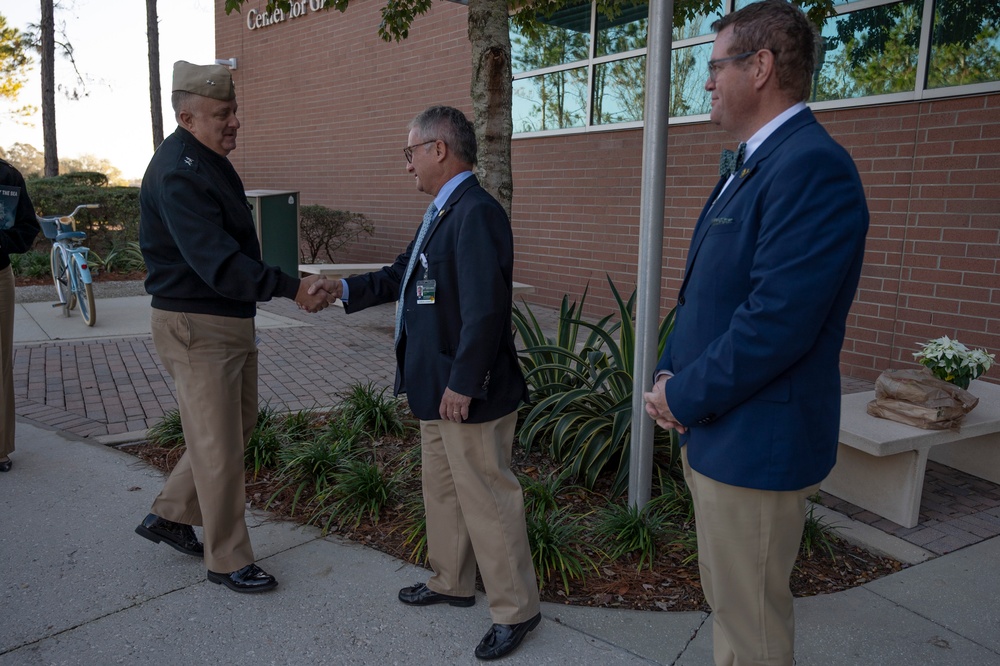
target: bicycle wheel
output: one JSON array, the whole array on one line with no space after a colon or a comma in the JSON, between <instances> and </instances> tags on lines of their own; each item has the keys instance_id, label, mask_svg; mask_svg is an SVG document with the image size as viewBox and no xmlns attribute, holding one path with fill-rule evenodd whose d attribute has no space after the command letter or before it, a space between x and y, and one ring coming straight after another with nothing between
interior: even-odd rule
<instances>
[{"instance_id":1,"label":"bicycle wheel","mask_svg":"<svg viewBox=\"0 0 1000 666\"><path fill-rule=\"evenodd\" d=\"M63 303L64 314L69 317L69 310L75 306L75 294L73 294L70 283L71 277L68 272L62 248L58 245L54 244L51 251L50 264L54 284L60 303Z\"/></svg>"},{"instance_id":2,"label":"bicycle wheel","mask_svg":"<svg viewBox=\"0 0 1000 666\"><path fill-rule=\"evenodd\" d=\"M87 326L93 326L96 321L96 312L92 284L84 282L83 274L79 264L75 260L72 263L72 269L75 275L75 281L78 291L78 296L77 301L79 305L81 316Z\"/></svg>"}]
</instances>

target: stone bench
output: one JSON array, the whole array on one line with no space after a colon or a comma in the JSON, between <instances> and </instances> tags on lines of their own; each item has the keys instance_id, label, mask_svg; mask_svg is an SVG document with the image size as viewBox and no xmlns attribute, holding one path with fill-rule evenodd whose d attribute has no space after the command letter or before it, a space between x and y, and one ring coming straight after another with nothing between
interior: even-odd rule
<instances>
[{"instance_id":1,"label":"stone bench","mask_svg":"<svg viewBox=\"0 0 1000 666\"><path fill-rule=\"evenodd\" d=\"M868 415L865 407L875 396L874 391L843 395L837 464L820 488L825 491L906 527L917 526L926 464L929 459L991 482L1000 483L1000 385L977 381L968 390L980 399L978 405L964 417L961 427L955 430L927 430Z\"/></svg>"},{"instance_id":2,"label":"stone bench","mask_svg":"<svg viewBox=\"0 0 1000 666\"><path fill-rule=\"evenodd\" d=\"M298 264L299 274L318 274L326 277L343 278L379 270L388 264L378 263L328 263L324 264ZM513 282L512 297L527 295L535 293L535 287L524 283Z\"/></svg>"}]
</instances>

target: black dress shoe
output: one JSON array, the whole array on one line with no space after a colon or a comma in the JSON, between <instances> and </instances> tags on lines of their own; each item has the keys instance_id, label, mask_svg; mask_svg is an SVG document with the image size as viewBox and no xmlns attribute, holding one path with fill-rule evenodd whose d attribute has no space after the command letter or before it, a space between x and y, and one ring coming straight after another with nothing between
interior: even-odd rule
<instances>
[{"instance_id":1,"label":"black dress shoe","mask_svg":"<svg viewBox=\"0 0 1000 666\"><path fill-rule=\"evenodd\" d=\"M229 573L217 573L209 570L207 574L208 580L217 584L222 584L235 592L250 593L263 592L274 588L278 585L276 579L259 568L254 562L236 571Z\"/></svg>"},{"instance_id":2,"label":"black dress shoe","mask_svg":"<svg viewBox=\"0 0 1000 666\"><path fill-rule=\"evenodd\" d=\"M518 647L526 635L538 625L541 619L541 613L524 622L512 625L500 624L493 624L475 650L475 656L480 659L487 660L497 659L506 655Z\"/></svg>"},{"instance_id":3,"label":"black dress shoe","mask_svg":"<svg viewBox=\"0 0 1000 666\"><path fill-rule=\"evenodd\" d=\"M423 606L442 603L447 603L453 606L462 607L469 607L475 605L475 596L464 597L447 595L435 592L427 587L424 583L420 583L413 586L404 588L399 591L398 596L399 600L405 604L416 606Z\"/></svg>"},{"instance_id":4,"label":"black dress shoe","mask_svg":"<svg viewBox=\"0 0 1000 666\"><path fill-rule=\"evenodd\" d=\"M181 553L198 557L202 557L204 553L203 544L198 541L192 527L188 525L167 520L159 517L154 514L149 514L135 530L136 533L156 543L163 541Z\"/></svg>"},{"instance_id":5,"label":"black dress shoe","mask_svg":"<svg viewBox=\"0 0 1000 666\"><path fill-rule=\"evenodd\" d=\"M12 461L8 458L0 463L0 472L7 472L11 470L12 466Z\"/></svg>"}]
</instances>

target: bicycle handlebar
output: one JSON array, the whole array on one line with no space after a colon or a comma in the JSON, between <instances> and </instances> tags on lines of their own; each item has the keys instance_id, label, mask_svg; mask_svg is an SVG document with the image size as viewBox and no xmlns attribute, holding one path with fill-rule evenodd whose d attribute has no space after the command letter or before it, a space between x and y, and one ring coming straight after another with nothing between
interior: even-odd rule
<instances>
[{"instance_id":1,"label":"bicycle handlebar","mask_svg":"<svg viewBox=\"0 0 1000 666\"><path fill-rule=\"evenodd\" d=\"M73 219L78 212L83 209L93 209L100 208L100 204L83 204L78 206L68 215L36 216L37 219L42 220L51 220L60 221L66 219Z\"/></svg>"},{"instance_id":2,"label":"bicycle handlebar","mask_svg":"<svg viewBox=\"0 0 1000 666\"><path fill-rule=\"evenodd\" d=\"M68 215L40 216L36 214L36 218L42 226L47 238L54 238L62 226L71 227L75 232L75 216L81 209L91 209L100 208L100 204L83 204L78 206ZM54 225L51 230L46 230L46 224Z\"/></svg>"},{"instance_id":3,"label":"bicycle handlebar","mask_svg":"<svg viewBox=\"0 0 1000 666\"><path fill-rule=\"evenodd\" d=\"M66 217L73 218L80 210L85 209L95 209L101 206L98 204L83 204L76 207L72 213Z\"/></svg>"}]
</instances>

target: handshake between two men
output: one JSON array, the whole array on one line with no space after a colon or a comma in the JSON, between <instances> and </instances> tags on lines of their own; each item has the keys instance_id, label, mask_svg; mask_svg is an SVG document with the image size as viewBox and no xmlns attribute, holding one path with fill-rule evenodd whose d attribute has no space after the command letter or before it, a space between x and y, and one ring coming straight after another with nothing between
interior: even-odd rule
<instances>
[{"instance_id":1,"label":"handshake between two men","mask_svg":"<svg viewBox=\"0 0 1000 666\"><path fill-rule=\"evenodd\" d=\"M342 296L343 290L340 279L333 279L320 275L311 275L302 279L294 300L299 308L310 313L316 313L326 308Z\"/></svg>"}]
</instances>

